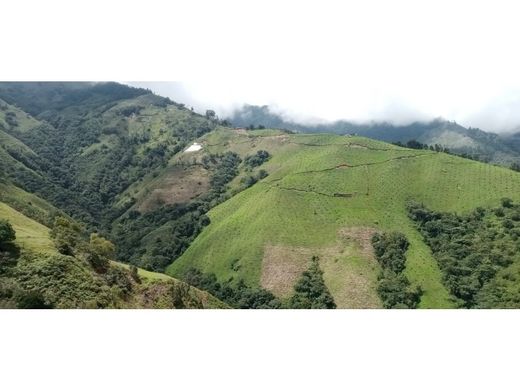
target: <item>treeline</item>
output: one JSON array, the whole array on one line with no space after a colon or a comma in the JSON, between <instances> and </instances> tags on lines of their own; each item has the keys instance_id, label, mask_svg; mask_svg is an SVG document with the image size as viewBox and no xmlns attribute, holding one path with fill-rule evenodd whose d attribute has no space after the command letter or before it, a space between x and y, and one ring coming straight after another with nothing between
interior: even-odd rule
<instances>
[{"instance_id":1,"label":"treeline","mask_svg":"<svg viewBox=\"0 0 520 390\"><path fill-rule=\"evenodd\" d=\"M515 203L510 199L504 198L498 208L477 208L472 212L464 215L437 212L427 209L424 205L413 202L408 205L409 217L414 220L425 241L431 249L443 274L443 282L461 307L476 308L520 307L520 292L517 287L520 276L520 205Z\"/></svg>"},{"instance_id":2,"label":"treeline","mask_svg":"<svg viewBox=\"0 0 520 390\"><path fill-rule=\"evenodd\" d=\"M214 274L210 273L206 274L194 268L192 268L185 272L183 279L189 284L209 292L234 308L245 309L335 309L336 305L323 279L323 273L319 267L319 257L313 256L309 269L305 271L295 285L293 296L287 300L281 300L275 296L269 291L259 287L248 287L242 279L235 283L229 282L219 282Z\"/></svg>"},{"instance_id":3,"label":"treeline","mask_svg":"<svg viewBox=\"0 0 520 390\"><path fill-rule=\"evenodd\" d=\"M203 302L201 293L185 283L174 280L147 280L143 282L136 266L131 266L127 269L110 261L115 260L115 245L97 233L88 234L81 225L69 219L57 218L51 231L51 236L58 253L34 253L28 250L21 251L15 244L16 232L8 221L0 219L0 308L42 309L57 308L136 308L140 307L161 308L203 308L208 304ZM204 296L204 300L212 307L226 307L212 297Z\"/></svg>"},{"instance_id":4,"label":"treeline","mask_svg":"<svg viewBox=\"0 0 520 390\"><path fill-rule=\"evenodd\" d=\"M245 157L243 163L245 172L251 172L253 169L262 165L272 157L267 151L263 150L258 150L255 154L251 155ZM237 192L250 187L268 176L268 172L264 169L260 169L256 174L249 173L240 180L242 187L237 189L236 193Z\"/></svg>"},{"instance_id":5,"label":"treeline","mask_svg":"<svg viewBox=\"0 0 520 390\"><path fill-rule=\"evenodd\" d=\"M428 150L439 152L450 153L449 149L439 144L432 145L424 144L414 139L413 139L404 143L399 141L395 142L393 142L394 145L413 149Z\"/></svg>"},{"instance_id":6,"label":"treeline","mask_svg":"<svg viewBox=\"0 0 520 390\"><path fill-rule=\"evenodd\" d=\"M422 143L418 141L413 139L403 143L399 141L392 143L398 146L405 147L413 149L425 150L429 150L437 152L441 152L453 155L464 158L487 163L489 162L489 158L483 157L477 153L455 152L444 146L439 144L430 145ZM515 166L516 165L512 164L511 169Z\"/></svg>"},{"instance_id":7,"label":"treeline","mask_svg":"<svg viewBox=\"0 0 520 390\"><path fill-rule=\"evenodd\" d=\"M146 175L165 166L172 156L182 150L192 140L214 129L217 125L217 121L194 113L168 99L153 95L148 91L111 83L104 83L92 85L83 83L50 83L46 84L22 83L11 85L0 83L0 93L7 101L31 112L42 124L28 131L20 127L14 112L9 112L9 127L6 131L32 149L36 154L21 153L15 148L7 148L8 153L21 164L15 167L13 163L0 163L1 168L16 185L45 199L70 215L94 228L109 231L111 223L125 211L114 206L116 197L133 183L140 180ZM155 114L165 122L159 136L152 131L152 125L139 116L144 106L163 108L173 104L181 111L176 117L159 112ZM142 96L146 103L130 103L115 109L111 109L123 100ZM132 119L135 125L129 130L130 117L138 115ZM162 142L153 142L155 137L162 137ZM100 143L102 139L109 141Z\"/></svg>"},{"instance_id":8,"label":"treeline","mask_svg":"<svg viewBox=\"0 0 520 390\"><path fill-rule=\"evenodd\" d=\"M385 308L416 308L419 303L422 292L420 286L413 286L403 272L406 266L406 259L405 254L409 245L407 238L401 233L397 232L391 232L389 233L377 233L373 236L372 241L376 257L382 269L378 279L377 291L382 301Z\"/></svg>"},{"instance_id":9,"label":"treeline","mask_svg":"<svg viewBox=\"0 0 520 390\"><path fill-rule=\"evenodd\" d=\"M200 232L210 221L206 214L211 208L227 199L227 185L238 173L238 167L241 162L240 156L232 152L207 156L203 160L204 166L213 172L210 179L210 191L188 203L167 205L142 215L136 211L131 211L119 221L113 232L115 241L119 247L118 256L128 262L153 271L161 272L187 249L190 244ZM146 237L159 228L161 228L158 234Z\"/></svg>"}]
</instances>

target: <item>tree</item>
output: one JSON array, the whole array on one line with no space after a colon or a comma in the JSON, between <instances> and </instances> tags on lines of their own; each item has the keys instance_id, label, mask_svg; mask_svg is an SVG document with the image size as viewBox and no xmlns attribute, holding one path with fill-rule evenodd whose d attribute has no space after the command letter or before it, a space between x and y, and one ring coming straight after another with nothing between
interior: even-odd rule
<instances>
[{"instance_id":1,"label":"tree","mask_svg":"<svg viewBox=\"0 0 520 390\"><path fill-rule=\"evenodd\" d=\"M14 241L16 239L16 235L15 231L9 221L3 219L1 220L0 221L0 244L2 244Z\"/></svg>"},{"instance_id":2,"label":"tree","mask_svg":"<svg viewBox=\"0 0 520 390\"><path fill-rule=\"evenodd\" d=\"M77 246L80 242L83 231L80 225L63 217L57 217L51 230L50 235L54 242L56 249L62 254L70 256L73 256Z\"/></svg>"},{"instance_id":3,"label":"tree","mask_svg":"<svg viewBox=\"0 0 520 390\"><path fill-rule=\"evenodd\" d=\"M503 198L501 199L502 207L508 208L511 208L513 205L513 200L509 198Z\"/></svg>"},{"instance_id":4,"label":"tree","mask_svg":"<svg viewBox=\"0 0 520 390\"><path fill-rule=\"evenodd\" d=\"M205 113L206 118L210 119L211 120L215 119L216 115L215 111L213 110L206 110L206 115Z\"/></svg>"},{"instance_id":5,"label":"tree","mask_svg":"<svg viewBox=\"0 0 520 390\"><path fill-rule=\"evenodd\" d=\"M330 292L326 286L323 277L323 272L319 266L319 259L317 256L313 256L311 260L311 265L308 270L303 273L302 276L295 285L295 293L290 301L290 307L297 309L333 309L337 307Z\"/></svg>"},{"instance_id":6,"label":"tree","mask_svg":"<svg viewBox=\"0 0 520 390\"><path fill-rule=\"evenodd\" d=\"M101 272L107 270L110 260L115 258L115 245L110 241L104 238L95 232L90 235L90 240L87 255L87 259L93 266L97 270Z\"/></svg>"},{"instance_id":7,"label":"tree","mask_svg":"<svg viewBox=\"0 0 520 390\"><path fill-rule=\"evenodd\" d=\"M90 236L90 250L100 256L104 257L108 259L115 259L115 247L113 243L96 233L92 233Z\"/></svg>"}]
</instances>

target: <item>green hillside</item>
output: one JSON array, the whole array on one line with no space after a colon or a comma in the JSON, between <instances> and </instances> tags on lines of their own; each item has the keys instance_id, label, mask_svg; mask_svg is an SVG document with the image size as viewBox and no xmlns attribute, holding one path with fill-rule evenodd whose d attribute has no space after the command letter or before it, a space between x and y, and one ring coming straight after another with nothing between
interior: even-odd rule
<instances>
[{"instance_id":1,"label":"green hillside","mask_svg":"<svg viewBox=\"0 0 520 390\"><path fill-rule=\"evenodd\" d=\"M407 149L364 138L333 135L299 135L270 132L244 132L229 130L221 130L207 135L201 141L208 151L232 150L243 156L258 150L267 150L273 157L261 167L269 172L269 176L208 212L211 222L195 240L185 253L168 268L169 275L181 276L192 266L215 275L222 281L244 279L248 284L264 286L282 297L289 295L295 279L306 268L312 254L319 256L325 280L339 307L376 307L381 305L375 292L379 267L371 251L370 236L376 231L401 231L410 242L405 273L411 283L419 285L423 290L420 308L452 307L453 302L441 279L441 272L429 249L407 215L406 202L412 200L423 203L432 210L467 213L479 206L490 207L498 206L502 197L520 200L520 174L507 169L431 151Z\"/></svg>"},{"instance_id":2,"label":"green hillside","mask_svg":"<svg viewBox=\"0 0 520 390\"><path fill-rule=\"evenodd\" d=\"M227 119L236 126L247 127L254 127L263 126L290 130L305 133L321 133L354 134L387 142L400 142L405 144L409 141L416 140L428 145L439 145L459 155L464 154L478 160L499 164L509 167L512 163L520 164L520 147L518 143L519 134L498 134L481 130L477 128L467 128L455 122L442 119L437 119L427 122L416 122L404 125L398 125L386 122L357 123L343 120L339 120L331 123L311 124L288 120L278 113L273 112L269 106L244 105Z\"/></svg>"},{"instance_id":3,"label":"green hillside","mask_svg":"<svg viewBox=\"0 0 520 390\"><path fill-rule=\"evenodd\" d=\"M0 221L9 221L16 233L16 240L8 244L0 244L0 308L105 308L223 308L227 306L209 294L165 275L138 269L135 277L128 265L111 261L107 269L100 273L87 261L79 255L67 256L58 253L50 236L50 229L28 217L4 203L0 201Z\"/></svg>"},{"instance_id":4,"label":"green hillside","mask_svg":"<svg viewBox=\"0 0 520 390\"><path fill-rule=\"evenodd\" d=\"M16 248L8 244L2 254L7 259L2 289L6 307L35 292L53 307L219 307L223 302L238 308L363 308L520 307L520 294L513 282L520 279L520 174L515 171L427 149L410 149L363 137L332 134L295 134L284 130L231 128L211 111L202 116L180 104L147 91L113 83L0 83L0 219L9 219L17 231ZM463 143L478 136L480 142L495 147L483 132L457 127L448 121L402 127L403 136L418 131ZM97 234L114 243L101 268L95 251ZM57 221L70 221L65 241L49 241L48 234ZM382 135L390 125L372 124L365 129ZM188 283L181 283L160 272L165 272Z\"/></svg>"}]
</instances>

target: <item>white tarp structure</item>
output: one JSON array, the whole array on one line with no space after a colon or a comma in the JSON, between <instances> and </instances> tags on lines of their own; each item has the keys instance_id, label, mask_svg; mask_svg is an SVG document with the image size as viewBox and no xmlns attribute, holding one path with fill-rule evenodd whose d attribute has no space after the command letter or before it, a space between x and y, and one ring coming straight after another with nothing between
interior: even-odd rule
<instances>
[{"instance_id":1,"label":"white tarp structure","mask_svg":"<svg viewBox=\"0 0 520 390\"><path fill-rule=\"evenodd\" d=\"M184 151L187 152L194 152L198 151L202 149L202 145L198 143L195 142Z\"/></svg>"}]
</instances>

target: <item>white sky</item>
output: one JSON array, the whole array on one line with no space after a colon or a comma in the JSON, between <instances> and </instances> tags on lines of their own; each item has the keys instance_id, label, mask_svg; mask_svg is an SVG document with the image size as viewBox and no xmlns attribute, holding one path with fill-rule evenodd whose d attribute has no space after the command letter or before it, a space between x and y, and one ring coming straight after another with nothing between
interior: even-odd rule
<instances>
[{"instance_id":1,"label":"white sky","mask_svg":"<svg viewBox=\"0 0 520 390\"><path fill-rule=\"evenodd\" d=\"M211 75L196 66L189 79L160 88L162 93L202 109L213 108L222 114L243 103L273 105L290 117L302 120L322 119L326 120L347 119L356 121L387 120L398 123L442 117L467 125L493 131L511 130L520 126L520 56L519 46L520 30L519 13L513 2L363 1L352 3L322 1L317 4L300 2L273 8L256 1L249 9L235 3L238 19L231 13L217 23L215 37L207 36L207 47L217 46L219 57L212 48L201 58ZM257 23L250 23L248 16L254 15Z\"/></svg>"},{"instance_id":2,"label":"white sky","mask_svg":"<svg viewBox=\"0 0 520 390\"><path fill-rule=\"evenodd\" d=\"M0 35L17 38L5 40L2 50L10 59L1 63L1 75L4 80L166 80L176 81L160 93L203 109L213 108L222 114L241 103L273 105L290 117L307 120L319 118L325 120L347 119L356 121L389 120L398 123L442 117L470 126L496 131L510 130L520 126L520 13L515 1L419 0L314 0L219 0L194 0L171 3L163 0L126 1L123 8L120 3L97 0L76 4L67 1L49 0L45 2L33 1L28 12L25 2L12 2L9 15L24 14L24 24L31 29L22 28L15 17L5 18L0 25Z\"/></svg>"}]
</instances>

